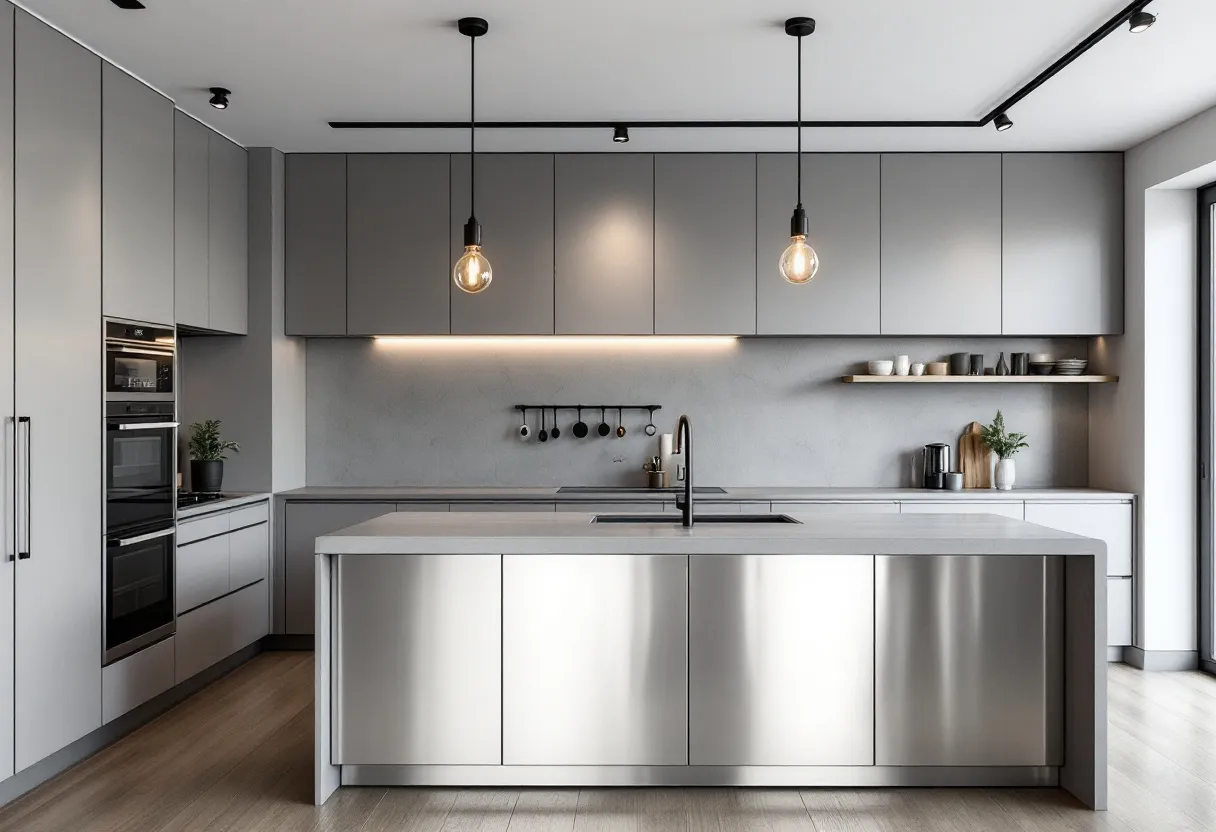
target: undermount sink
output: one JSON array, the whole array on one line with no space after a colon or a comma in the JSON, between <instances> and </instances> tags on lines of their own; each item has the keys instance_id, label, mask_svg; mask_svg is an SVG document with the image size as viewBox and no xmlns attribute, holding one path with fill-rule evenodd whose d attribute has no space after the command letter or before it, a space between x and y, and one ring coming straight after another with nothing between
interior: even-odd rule
<instances>
[{"instance_id":1,"label":"undermount sink","mask_svg":"<svg viewBox=\"0 0 1216 832\"><path fill-rule=\"evenodd\" d=\"M556 489L558 494L639 494L662 493L674 494L684 492L682 487L655 488L620 486L567 486ZM720 487L693 487L694 494L725 494L726 490Z\"/></svg>"},{"instance_id":2,"label":"undermount sink","mask_svg":"<svg viewBox=\"0 0 1216 832\"><path fill-rule=\"evenodd\" d=\"M716 515L694 515L694 524L801 524L798 520L783 514L720 514ZM668 514L651 514L649 515L596 515L591 522L596 523L666 525L680 525L683 519L678 515Z\"/></svg>"}]
</instances>

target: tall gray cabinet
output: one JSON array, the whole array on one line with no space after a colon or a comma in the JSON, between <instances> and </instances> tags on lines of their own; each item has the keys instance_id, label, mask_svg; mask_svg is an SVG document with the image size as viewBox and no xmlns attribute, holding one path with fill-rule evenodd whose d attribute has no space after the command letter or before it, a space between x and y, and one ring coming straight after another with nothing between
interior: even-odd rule
<instances>
[{"instance_id":1,"label":"tall gray cabinet","mask_svg":"<svg viewBox=\"0 0 1216 832\"><path fill-rule=\"evenodd\" d=\"M0 4L0 414L6 434L14 428L14 245L14 161L13 104L14 8L6 2ZM15 647L14 594L17 562L8 555L15 550L15 513L10 507L15 506L15 442L8 440L0 443L0 513L0 536L5 552L0 558L0 782L14 774L14 719Z\"/></svg>"},{"instance_id":2,"label":"tall gray cabinet","mask_svg":"<svg viewBox=\"0 0 1216 832\"><path fill-rule=\"evenodd\" d=\"M210 292L208 271L209 251L209 130L201 123L179 111L174 111L174 240L175 321L179 324L201 329L210 328Z\"/></svg>"},{"instance_id":3,"label":"tall gray cabinet","mask_svg":"<svg viewBox=\"0 0 1216 832\"><path fill-rule=\"evenodd\" d=\"M793 286L779 275L778 260L790 242L790 219L797 201L797 165L794 154L759 154L757 161L756 273L757 335L875 335L880 333L880 156L876 154L805 154L802 159L803 195L810 231L808 240L820 258L820 269L809 285Z\"/></svg>"},{"instance_id":4,"label":"tall gray cabinet","mask_svg":"<svg viewBox=\"0 0 1216 832\"><path fill-rule=\"evenodd\" d=\"M340 154L288 154L285 159L285 328L288 335L344 335L347 331L347 156Z\"/></svg>"},{"instance_id":5,"label":"tall gray cabinet","mask_svg":"<svg viewBox=\"0 0 1216 832\"><path fill-rule=\"evenodd\" d=\"M210 329L235 334L247 334L248 328L248 155L246 150L212 131L209 135L209 239L208 262Z\"/></svg>"},{"instance_id":6,"label":"tall gray cabinet","mask_svg":"<svg viewBox=\"0 0 1216 832\"><path fill-rule=\"evenodd\" d=\"M412 335L449 333L449 240L447 208L449 193L449 157L445 154L353 154L347 157L346 244L346 333L353 335ZM334 238L322 238L317 245Z\"/></svg>"},{"instance_id":7,"label":"tall gray cabinet","mask_svg":"<svg viewBox=\"0 0 1216 832\"><path fill-rule=\"evenodd\" d=\"M494 282L483 292L472 296L456 287L450 276L451 265L463 253L463 229L470 212L469 178L471 173L468 155L452 156L450 247L446 283L451 294L451 333L455 335L539 335L554 334L554 156L550 154L479 154L476 163L476 212L485 232L484 251L493 268Z\"/></svg>"},{"instance_id":8,"label":"tall gray cabinet","mask_svg":"<svg viewBox=\"0 0 1216 832\"><path fill-rule=\"evenodd\" d=\"M1001 334L1001 156L997 154L920 153L922 154L883 154L881 176L881 333L893 335L980 335Z\"/></svg>"},{"instance_id":9,"label":"tall gray cabinet","mask_svg":"<svg viewBox=\"0 0 1216 832\"><path fill-rule=\"evenodd\" d=\"M104 315L164 325L174 324L174 107L171 101L111 64L102 63L102 174L105 185L102 194L102 304Z\"/></svg>"},{"instance_id":10,"label":"tall gray cabinet","mask_svg":"<svg viewBox=\"0 0 1216 832\"><path fill-rule=\"evenodd\" d=\"M655 333L667 335L743 335L756 333L756 157L752 154L662 154L655 156L655 248L654 259Z\"/></svg>"},{"instance_id":11,"label":"tall gray cabinet","mask_svg":"<svg viewBox=\"0 0 1216 832\"><path fill-rule=\"evenodd\" d=\"M1003 232L1003 333L1017 335L1096 335L1123 331L1123 158L1121 153L1036 153L1004 155L1002 176Z\"/></svg>"},{"instance_id":12,"label":"tall gray cabinet","mask_svg":"<svg viewBox=\"0 0 1216 832\"><path fill-rule=\"evenodd\" d=\"M101 62L98 57L25 12L16 13L15 104L15 414L28 422L19 423L20 482L29 479L18 503L17 517L28 517L17 533L17 550L30 553L16 563L15 640L15 768L18 772L101 726L102 559L101 486L102 417L98 375L101 362Z\"/></svg>"}]
</instances>

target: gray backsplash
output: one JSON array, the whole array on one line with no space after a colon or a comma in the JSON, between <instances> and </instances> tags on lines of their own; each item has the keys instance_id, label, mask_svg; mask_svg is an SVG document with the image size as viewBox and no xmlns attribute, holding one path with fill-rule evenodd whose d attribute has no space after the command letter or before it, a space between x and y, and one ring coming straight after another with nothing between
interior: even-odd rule
<instances>
[{"instance_id":1,"label":"gray backsplash","mask_svg":"<svg viewBox=\"0 0 1216 832\"><path fill-rule=\"evenodd\" d=\"M307 480L309 485L487 485L644 484L641 467L659 441L643 434L646 412L626 414L627 437L573 439L574 412L561 413L562 438L545 444L518 441L516 402L631 402L663 405L655 418L660 432L671 432L680 413L689 413L695 432L696 473L699 483L729 486L899 486L913 484L913 456L925 442L956 443L962 430L972 419L987 423L1000 407L1010 428L1029 434L1030 449L1018 456L1019 486L1086 486L1088 463L1088 388L1080 385L900 386L842 384L839 376L864 369L863 360L908 353L914 361L935 360L953 351L985 352L991 366L1001 351L1048 351L1059 357L1086 355L1085 340L816 338L812 339L744 339L728 345L624 345L582 343L561 348L555 343L518 342L494 346L432 341L408 345L344 339L309 339L307 349ZM534 411L528 421L537 431L540 420ZM583 414L595 426L599 412Z\"/></svg>"}]
</instances>

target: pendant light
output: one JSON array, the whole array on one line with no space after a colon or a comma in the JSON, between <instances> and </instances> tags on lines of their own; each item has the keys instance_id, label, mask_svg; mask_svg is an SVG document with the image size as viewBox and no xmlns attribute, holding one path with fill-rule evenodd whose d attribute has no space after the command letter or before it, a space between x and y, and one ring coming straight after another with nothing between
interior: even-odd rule
<instances>
[{"instance_id":1,"label":"pendant light","mask_svg":"<svg viewBox=\"0 0 1216 832\"><path fill-rule=\"evenodd\" d=\"M797 181L798 201L791 220L791 242L779 259L779 269L782 277L791 284L804 285L814 278L819 266L819 258L815 251L806 241L809 230L809 222L802 204L801 194L802 174L801 126L802 106L802 38L815 32L815 20L807 17L788 18L784 25L786 34L797 38L798 45L797 76Z\"/></svg>"},{"instance_id":2,"label":"pendant light","mask_svg":"<svg viewBox=\"0 0 1216 832\"><path fill-rule=\"evenodd\" d=\"M453 272L453 279L457 287L463 291L472 294L480 293L490 286L492 279L492 267L481 250L481 228L475 214L475 39L488 32L488 21L471 17L458 20L458 28L461 34L469 37L471 48L470 71L470 216L464 228L464 254L457 260Z\"/></svg>"}]
</instances>

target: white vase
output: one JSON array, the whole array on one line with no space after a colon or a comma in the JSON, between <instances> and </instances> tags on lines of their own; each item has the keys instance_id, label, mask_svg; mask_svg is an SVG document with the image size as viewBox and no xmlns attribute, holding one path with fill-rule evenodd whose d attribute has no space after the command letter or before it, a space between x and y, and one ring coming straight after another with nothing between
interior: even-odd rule
<instances>
[{"instance_id":1,"label":"white vase","mask_svg":"<svg viewBox=\"0 0 1216 832\"><path fill-rule=\"evenodd\" d=\"M996 464L994 482L994 484L997 490L1008 491L1012 490L1016 479L1016 472L1014 460L1011 458L1002 459Z\"/></svg>"}]
</instances>

